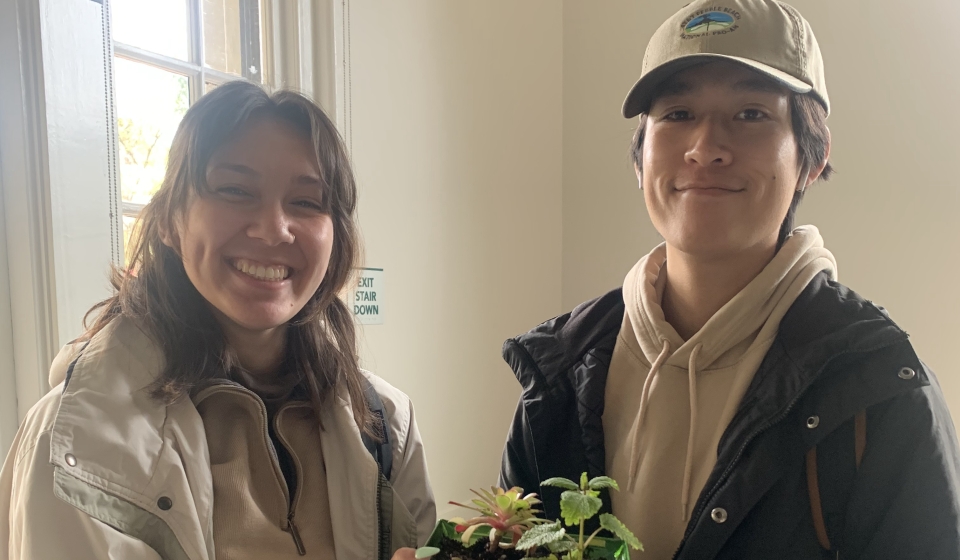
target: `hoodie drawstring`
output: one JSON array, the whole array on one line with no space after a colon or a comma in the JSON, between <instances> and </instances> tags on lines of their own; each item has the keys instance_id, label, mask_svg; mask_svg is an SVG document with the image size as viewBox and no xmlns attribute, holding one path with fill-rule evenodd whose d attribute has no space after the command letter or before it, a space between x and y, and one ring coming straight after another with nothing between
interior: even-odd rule
<instances>
[{"instance_id":1,"label":"hoodie drawstring","mask_svg":"<svg viewBox=\"0 0 960 560\"><path fill-rule=\"evenodd\" d=\"M662 339L663 346L661 351L657 358L652 365L644 384L642 391L638 414L632 430L634 437L628 485L629 491L633 490L637 477L640 461L640 436L647 411L647 403L652 382L654 378L659 372L663 364L670 357L670 344L668 340Z\"/></svg>"},{"instance_id":2,"label":"hoodie drawstring","mask_svg":"<svg viewBox=\"0 0 960 560\"><path fill-rule=\"evenodd\" d=\"M698 405L696 366L697 359L703 344L697 344L691 353L688 365L688 384L690 408L690 415L688 437L681 494L681 510L684 522L688 520L689 499L692 471L692 466ZM670 355L671 348L668 340L662 339L663 348L651 367L643 386L637 418L632 430L633 436L633 444L629 474L628 491L634 491L640 463L640 439L648 407L649 395L654 378L658 375L663 365Z\"/></svg>"},{"instance_id":3,"label":"hoodie drawstring","mask_svg":"<svg viewBox=\"0 0 960 560\"><path fill-rule=\"evenodd\" d=\"M695 428L697 424L697 392L696 363L697 357L703 345L698 343L693 350L690 356L688 367L690 410L689 430L681 496L681 509L683 521L688 521L689 515L688 509L692 467L692 457L694 448Z\"/></svg>"}]
</instances>

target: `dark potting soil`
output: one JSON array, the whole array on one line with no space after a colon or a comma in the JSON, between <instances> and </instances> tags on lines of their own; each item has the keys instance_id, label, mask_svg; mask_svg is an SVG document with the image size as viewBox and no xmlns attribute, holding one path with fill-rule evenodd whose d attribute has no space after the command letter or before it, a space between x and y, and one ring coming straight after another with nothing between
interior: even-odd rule
<instances>
[{"instance_id":1,"label":"dark potting soil","mask_svg":"<svg viewBox=\"0 0 960 560\"><path fill-rule=\"evenodd\" d=\"M549 554L545 552L534 556L525 556L526 552L513 549L498 549L492 552L488 551L489 543L489 538L482 537L472 547L465 547L460 541L446 538L441 541L438 547L442 551L432 558L436 560L450 560L456 558L464 560L521 560L525 558L545 558Z\"/></svg>"}]
</instances>

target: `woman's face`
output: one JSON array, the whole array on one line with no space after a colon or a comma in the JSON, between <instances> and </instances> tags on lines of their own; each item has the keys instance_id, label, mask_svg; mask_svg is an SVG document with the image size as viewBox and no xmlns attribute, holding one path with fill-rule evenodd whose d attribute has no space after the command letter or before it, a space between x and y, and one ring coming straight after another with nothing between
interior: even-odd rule
<instances>
[{"instance_id":1,"label":"woman's face","mask_svg":"<svg viewBox=\"0 0 960 560\"><path fill-rule=\"evenodd\" d=\"M238 136L218 149L210 159L206 171L207 188L203 194L192 197L178 232L178 242L187 276L211 306L225 328L237 327L254 332L269 331L285 324L300 311L317 290L328 268L334 239L333 219L327 212L316 154L310 142L289 125L270 117L250 121Z\"/></svg>"}]
</instances>

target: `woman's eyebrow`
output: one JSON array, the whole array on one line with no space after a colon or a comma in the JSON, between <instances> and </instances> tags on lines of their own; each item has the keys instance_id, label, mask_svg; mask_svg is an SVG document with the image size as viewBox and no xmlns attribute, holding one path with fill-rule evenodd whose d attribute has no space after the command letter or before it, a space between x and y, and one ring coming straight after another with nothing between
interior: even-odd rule
<instances>
[{"instance_id":1,"label":"woman's eyebrow","mask_svg":"<svg viewBox=\"0 0 960 560\"><path fill-rule=\"evenodd\" d=\"M319 186L323 184L323 182L319 176L311 174L303 174L298 177L295 180L296 183L306 185L315 185Z\"/></svg>"},{"instance_id":2,"label":"woman's eyebrow","mask_svg":"<svg viewBox=\"0 0 960 560\"><path fill-rule=\"evenodd\" d=\"M214 170L220 170L220 169L234 172L250 176L254 178L259 178L260 174L254 169L241 164L223 163L215 165Z\"/></svg>"}]
</instances>

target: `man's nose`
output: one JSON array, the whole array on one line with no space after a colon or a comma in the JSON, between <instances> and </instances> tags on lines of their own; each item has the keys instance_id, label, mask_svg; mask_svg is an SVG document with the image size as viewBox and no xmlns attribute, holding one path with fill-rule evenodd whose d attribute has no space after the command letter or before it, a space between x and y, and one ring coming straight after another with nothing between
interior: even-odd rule
<instances>
[{"instance_id":1,"label":"man's nose","mask_svg":"<svg viewBox=\"0 0 960 560\"><path fill-rule=\"evenodd\" d=\"M685 160L689 163L693 163L703 166L718 166L729 165L732 161L732 153L729 147L729 137L722 125L714 119L707 118L700 121L693 129L691 143L685 155Z\"/></svg>"}]
</instances>

